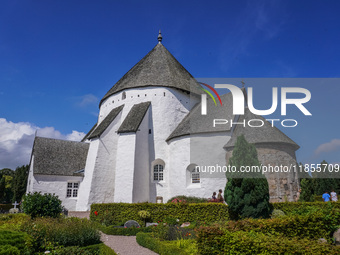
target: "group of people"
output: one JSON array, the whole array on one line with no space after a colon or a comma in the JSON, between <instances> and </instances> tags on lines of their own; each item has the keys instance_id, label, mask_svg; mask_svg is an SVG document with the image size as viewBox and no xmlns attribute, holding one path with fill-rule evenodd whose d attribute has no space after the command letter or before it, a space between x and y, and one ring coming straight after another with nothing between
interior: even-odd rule
<instances>
[{"instance_id":1,"label":"group of people","mask_svg":"<svg viewBox=\"0 0 340 255\"><path fill-rule=\"evenodd\" d=\"M224 201L222 193L222 189L220 189L218 194L216 198L216 192L213 192L212 199L211 197L210 202L219 202L223 203Z\"/></svg>"},{"instance_id":2,"label":"group of people","mask_svg":"<svg viewBox=\"0 0 340 255\"><path fill-rule=\"evenodd\" d=\"M334 201L334 202L338 201L337 193L333 190L332 191L329 195L327 191L325 191L325 192L322 196L323 201L325 202Z\"/></svg>"}]
</instances>

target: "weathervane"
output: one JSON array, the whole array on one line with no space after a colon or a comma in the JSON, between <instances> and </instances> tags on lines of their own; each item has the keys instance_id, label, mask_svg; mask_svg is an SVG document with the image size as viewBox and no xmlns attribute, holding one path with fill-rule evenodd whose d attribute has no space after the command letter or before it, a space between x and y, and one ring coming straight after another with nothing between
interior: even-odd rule
<instances>
[{"instance_id":1,"label":"weathervane","mask_svg":"<svg viewBox=\"0 0 340 255\"><path fill-rule=\"evenodd\" d=\"M161 30L159 30L158 40L160 44L162 40Z\"/></svg>"}]
</instances>

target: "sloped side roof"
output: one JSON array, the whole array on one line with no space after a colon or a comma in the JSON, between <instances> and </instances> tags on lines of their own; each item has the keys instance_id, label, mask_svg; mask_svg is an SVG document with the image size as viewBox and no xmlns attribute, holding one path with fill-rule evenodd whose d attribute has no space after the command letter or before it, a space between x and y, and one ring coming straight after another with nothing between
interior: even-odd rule
<instances>
[{"instance_id":1,"label":"sloped side roof","mask_svg":"<svg viewBox=\"0 0 340 255\"><path fill-rule=\"evenodd\" d=\"M89 147L89 143L77 142L72 141L60 140L48 138L36 137L34 143L33 149L34 161L34 174L51 175L76 176L82 176L83 174L74 172L81 170L85 168L86 160L88 152Z\"/></svg>"},{"instance_id":2,"label":"sloped side roof","mask_svg":"<svg viewBox=\"0 0 340 255\"><path fill-rule=\"evenodd\" d=\"M102 99L100 104L107 98L113 94L125 89L141 87L152 86L170 87L198 94L202 93L200 89L200 85L198 83L193 77L175 58L161 43L158 43L149 53L126 73L106 94Z\"/></svg>"},{"instance_id":3,"label":"sloped side roof","mask_svg":"<svg viewBox=\"0 0 340 255\"><path fill-rule=\"evenodd\" d=\"M139 104L135 104L131 109L121 125L118 130L118 133L120 133L137 132L138 129L149 107L151 103L151 102L147 101L149 102L144 102Z\"/></svg>"},{"instance_id":4,"label":"sloped side roof","mask_svg":"<svg viewBox=\"0 0 340 255\"><path fill-rule=\"evenodd\" d=\"M112 122L117 116L123 108L125 106L123 105L120 106L115 108L111 110L111 111L105 118L96 128L88 137L88 139L93 139L91 138L99 137L106 129Z\"/></svg>"},{"instance_id":5,"label":"sloped side roof","mask_svg":"<svg viewBox=\"0 0 340 255\"><path fill-rule=\"evenodd\" d=\"M81 141L82 142L86 141L91 134L97 126L97 122L84 137Z\"/></svg>"},{"instance_id":6,"label":"sloped side roof","mask_svg":"<svg viewBox=\"0 0 340 255\"><path fill-rule=\"evenodd\" d=\"M277 128L267 121L261 116L251 113L247 107L245 110L245 115L239 117L238 122L243 122L243 120L247 120L254 119L261 119L265 124L261 127L251 127L246 124L245 127L242 125L236 125L231 138L228 142L223 148L229 148L234 147L238 136L243 134L249 143L258 144L269 143L278 144L282 143L292 145L296 151L300 147L286 135ZM256 125L260 125L257 122ZM255 123L252 124L255 125Z\"/></svg>"},{"instance_id":7,"label":"sloped side roof","mask_svg":"<svg viewBox=\"0 0 340 255\"><path fill-rule=\"evenodd\" d=\"M231 93L226 93L228 94L221 95L222 106L218 103L216 106L210 97L207 101L207 115L201 115L201 103L197 104L180 123L176 128L170 135L166 140L168 141L174 138L178 137L192 134L205 133L217 132L230 131L231 129L229 120L233 118L233 114L232 109L233 99ZM216 127L213 127L213 123L214 119L227 119L229 123L221 125L216 125Z\"/></svg>"}]
</instances>

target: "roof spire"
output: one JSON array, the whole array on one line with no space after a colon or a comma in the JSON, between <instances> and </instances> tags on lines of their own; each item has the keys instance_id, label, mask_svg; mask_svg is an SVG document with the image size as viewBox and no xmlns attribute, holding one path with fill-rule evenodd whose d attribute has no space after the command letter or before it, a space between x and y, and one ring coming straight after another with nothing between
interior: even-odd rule
<instances>
[{"instance_id":1,"label":"roof spire","mask_svg":"<svg viewBox=\"0 0 340 255\"><path fill-rule=\"evenodd\" d=\"M161 30L159 30L158 41L160 45L162 40Z\"/></svg>"}]
</instances>

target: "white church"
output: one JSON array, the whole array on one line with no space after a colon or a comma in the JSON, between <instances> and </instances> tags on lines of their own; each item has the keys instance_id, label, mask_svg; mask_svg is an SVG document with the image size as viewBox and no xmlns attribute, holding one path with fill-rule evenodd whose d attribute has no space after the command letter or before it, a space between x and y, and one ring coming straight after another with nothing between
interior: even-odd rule
<instances>
[{"instance_id":1,"label":"white church","mask_svg":"<svg viewBox=\"0 0 340 255\"><path fill-rule=\"evenodd\" d=\"M227 124L213 129L210 121L215 118L236 119L252 117L248 110L244 116L233 116L231 92L222 96L224 107L214 107L212 100L208 100L208 114L204 116L201 112L201 86L162 44L162 37L159 32L157 45L122 77L104 96L100 102L98 121L81 142L77 142L38 137L35 138L31 156L27 192L55 193L69 211L88 211L92 203L104 203L123 202L127 203L144 202L165 202L173 196L182 195L210 198L213 192L224 188L227 181L225 175L209 175L198 171L196 166L209 165L226 165L238 135L244 134L248 141L256 145L262 164L296 164L295 151L300 147L283 133L268 123L261 128L249 128L241 126L234 128ZM271 201L277 202L286 201L293 201L298 187L298 178L294 173L268 175Z\"/></svg>"}]
</instances>

